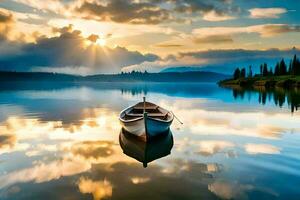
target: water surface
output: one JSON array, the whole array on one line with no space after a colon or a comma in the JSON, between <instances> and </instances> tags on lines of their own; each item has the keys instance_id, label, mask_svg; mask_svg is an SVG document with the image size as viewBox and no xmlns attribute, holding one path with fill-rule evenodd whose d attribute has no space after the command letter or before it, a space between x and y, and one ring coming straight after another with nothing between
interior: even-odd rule
<instances>
[{"instance_id":1,"label":"water surface","mask_svg":"<svg viewBox=\"0 0 300 200\"><path fill-rule=\"evenodd\" d=\"M51 84L27 83L7 83L0 86L0 199L93 199L97 200L108 199L193 199L299 199L300 171L300 113L294 109L298 104L296 99L292 105L287 94L280 98L272 93L262 96L264 92L250 91L244 92L221 88L214 84L176 84L172 83L154 84L118 84L92 83L83 85L66 83ZM123 153L119 143L120 127L117 116L121 110L141 100L144 95L149 100L172 111L184 122L183 126L175 120L171 128L172 139L171 154L150 162L146 168L137 160ZM159 147L170 145L168 141Z\"/></svg>"}]
</instances>

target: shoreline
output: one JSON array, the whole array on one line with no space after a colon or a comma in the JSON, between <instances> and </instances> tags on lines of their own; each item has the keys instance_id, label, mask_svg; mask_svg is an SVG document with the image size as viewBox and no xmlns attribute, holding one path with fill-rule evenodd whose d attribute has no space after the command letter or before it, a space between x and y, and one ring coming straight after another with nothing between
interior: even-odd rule
<instances>
[{"instance_id":1,"label":"shoreline","mask_svg":"<svg viewBox=\"0 0 300 200\"><path fill-rule=\"evenodd\" d=\"M222 87L234 87L238 86L244 88L264 87L268 88L272 88L277 87L289 89L290 88L300 88L300 76L295 76L290 75L286 76L280 76L260 77L245 78L233 79L229 79L223 80L218 82L218 85Z\"/></svg>"}]
</instances>

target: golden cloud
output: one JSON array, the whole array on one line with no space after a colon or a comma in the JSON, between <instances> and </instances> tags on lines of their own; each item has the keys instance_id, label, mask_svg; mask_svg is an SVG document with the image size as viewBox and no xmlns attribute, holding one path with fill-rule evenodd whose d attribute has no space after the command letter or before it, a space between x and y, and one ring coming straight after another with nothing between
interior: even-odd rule
<instances>
[{"instance_id":1,"label":"golden cloud","mask_svg":"<svg viewBox=\"0 0 300 200\"><path fill-rule=\"evenodd\" d=\"M80 192L84 194L92 194L94 199L95 200L100 200L112 196L112 186L110 182L106 180L102 181L94 181L90 179L83 177L82 176L79 180L78 185Z\"/></svg>"},{"instance_id":2,"label":"golden cloud","mask_svg":"<svg viewBox=\"0 0 300 200\"><path fill-rule=\"evenodd\" d=\"M287 11L287 9L283 8L254 8L249 10L250 14L250 18L256 18L254 19L261 18L279 18L280 15L286 13Z\"/></svg>"},{"instance_id":3,"label":"golden cloud","mask_svg":"<svg viewBox=\"0 0 300 200\"><path fill-rule=\"evenodd\" d=\"M245 145L245 151L250 154L279 154L280 152L280 148L274 146L269 144L254 144L250 143Z\"/></svg>"},{"instance_id":4,"label":"golden cloud","mask_svg":"<svg viewBox=\"0 0 300 200\"><path fill-rule=\"evenodd\" d=\"M226 182L222 181L218 181L208 185L208 189L219 197L223 199L247 199L246 192L253 189L255 188L251 185L246 185L235 183Z\"/></svg>"},{"instance_id":5,"label":"golden cloud","mask_svg":"<svg viewBox=\"0 0 300 200\"><path fill-rule=\"evenodd\" d=\"M89 158L97 159L101 157L106 157L111 156L114 152L113 147L114 143L111 141L82 141L84 142L76 143L71 147L71 153L77 156L81 156L85 158L86 159L91 159Z\"/></svg>"}]
</instances>

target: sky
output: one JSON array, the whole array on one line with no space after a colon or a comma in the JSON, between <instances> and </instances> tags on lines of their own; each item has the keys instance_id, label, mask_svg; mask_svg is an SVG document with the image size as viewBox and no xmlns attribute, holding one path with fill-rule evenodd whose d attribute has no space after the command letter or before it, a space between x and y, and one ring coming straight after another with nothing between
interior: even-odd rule
<instances>
[{"instance_id":1,"label":"sky","mask_svg":"<svg viewBox=\"0 0 300 200\"><path fill-rule=\"evenodd\" d=\"M157 72L169 67L194 66L206 71L213 71L231 74L234 68L252 66L255 71L263 61L271 65L283 58L288 61L294 54L300 55L300 0L253 0L249 1L241 0L0 0L0 70L15 71L37 71L87 75L101 73L117 73L135 70Z\"/></svg>"}]
</instances>

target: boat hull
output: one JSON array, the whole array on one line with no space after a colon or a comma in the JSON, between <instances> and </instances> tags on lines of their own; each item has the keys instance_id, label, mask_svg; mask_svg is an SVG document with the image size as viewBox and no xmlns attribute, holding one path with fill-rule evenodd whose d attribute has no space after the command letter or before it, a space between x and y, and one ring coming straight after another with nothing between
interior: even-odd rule
<instances>
[{"instance_id":1,"label":"boat hull","mask_svg":"<svg viewBox=\"0 0 300 200\"><path fill-rule=\"evenodd\" d=\"M146 129L145 127L146 131L147 137L150 138L156 137L168 131L172 122L173 121L168 122L160 121L154 120L156 119L147 118L145 123Z\"/></svg>"},{"instance_id":2,"label":"boat hull","mask_svg":"<svg viewBox=\"0 0 300 200\"><path fill-rule=\"evenodd\" d=\"M135 121L125 122L124 122L120 120L122 126L125 130L126 131L129 133L130 133L139 137L145 136L146 132L144 118L142 118L140 119Z\"/></svg>"},{"instance_id":3,"label":"boat hull","mask_svg":"<svg viewBox=\"0 0 300 200\"><path fill-rule=\"evenodd\" d=\"M129 122L125 122L121 121L122 126L125 130L127 132L139 137L147 137L145 138L150 139L156 137L157 137L163 134L169 130L170 126L172 123L172 121L168 122L160 121L146 117L144 117L138 120Z\"/></svg>"}]
</instances>

